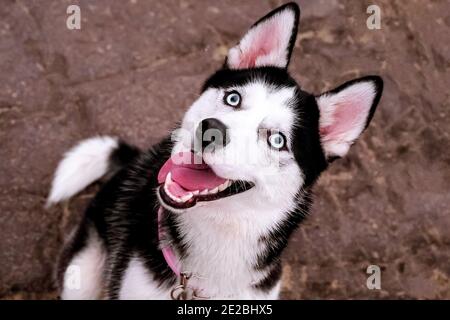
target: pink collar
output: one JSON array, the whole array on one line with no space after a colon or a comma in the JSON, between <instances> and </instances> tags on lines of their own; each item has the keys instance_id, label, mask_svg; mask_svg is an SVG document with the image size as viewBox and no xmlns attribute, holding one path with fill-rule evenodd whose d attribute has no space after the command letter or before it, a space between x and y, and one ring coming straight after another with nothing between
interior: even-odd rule
<instances>
[{"instance_id":1,"label":"pink collar","mask_svg":"<svg viewBox=\"0 0 450 320\"><path fill-rule=\"evenodd\" d=\"M181 273L179 267L179 262L170 244L165 244L165 246L161 249L165 260L167 264L173 272L175 274L179 277ZM161 222L162 224L162 216L164 212L163 208L159 206L158 213L158 238L160 242L164 236L164 233L162 229Z\"/></svg>"},{"instance_id":2,"label":"pink collar","mask_svg":"<svg viewBox=\"0 0 450 320\"><path fill-rule=\"evenodd\" d=\"M194 274L181 272L179 265L180 263L176 256L174 251L171 245L167 243L161 249L164 258L167 264L175 275L179 278L179 284L172 289L170 293L171 298L175 300L185 300L189 299L200 300L208 299L210 298L200 295L203 290L194 289L188 285L188 281ZM165 212L161 206L158 210L158 237L160 244L164 236L164 232L162 228L162 216Z\"/></svg>"}]
</instances>

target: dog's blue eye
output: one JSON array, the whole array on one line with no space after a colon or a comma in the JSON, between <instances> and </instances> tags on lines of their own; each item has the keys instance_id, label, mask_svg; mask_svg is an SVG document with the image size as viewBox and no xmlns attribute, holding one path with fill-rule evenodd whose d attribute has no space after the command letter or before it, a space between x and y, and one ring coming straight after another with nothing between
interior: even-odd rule
<instances>
[{"instance_id":1,"label":"dog's blue eye","mask_svg":"<svg viewBox=\"0 0 450 320\"><path fill-rule=\"evenodd\" d=\"M287 150L286 141L286 139L284 135L280 132L270 132L268 136L268 144L273 148L277 150Z\"/></svg>"},{"instance_id":2,"label":"dog's blue eye","mask_svg":"<svg viewBox=\"0 0 450 320\"><path fill-rule=\"evenodd\" d=\"M241 98L240 94L236 91L233 91L225 93L224 98L224 103L235 108L240 106L241 102Z\"/></svg>"}]
</instances>

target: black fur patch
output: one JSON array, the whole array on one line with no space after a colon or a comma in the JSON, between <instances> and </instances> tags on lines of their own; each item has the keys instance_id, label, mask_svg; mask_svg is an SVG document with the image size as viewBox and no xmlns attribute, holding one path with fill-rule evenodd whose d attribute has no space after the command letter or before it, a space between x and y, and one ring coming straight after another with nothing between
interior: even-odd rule
<instances>
[{"instance_id":1,"label":"black fur patch","mask_svg":"<svg viewBox=\"0 0 450 320\"><path fill-rule=\"evenodd\" d=\"M266 292L270 291L277 283L280 280L282 272L282 268L281 261L277 260L273 265L270 270L267 276L259 282L253 286L256 289Z\"/></svg>"},{"instance_id":2,"label":"black fur patch","mask_svg":"<svg viewBox=\"0 0 450 320\"><path fill-rule=\"evenodd\" d=\"M259 79L272 86L276 89L284 87L294 87L298 85L295 80L291 78L286 69L275 67L259 67L261 68L240 69L236 70L226 69L220 69L207 80L203 86L202 92L209 88L228 88L234 86L242 86Z\"/></svg>"},{"instance_id":3,"label":"black fur patch","mask_svg":"<svg viewBox=\"0 0 450 320\"><path fill-rule=\"evenodd\" d=\"M292 212L280 223L272 229L268 231L266 235L261 236L259 241L264 244L265 249L258 257L255 267L256 270L263 270L278 262L278 260L282 252L285 248L291 235L297 228L302 221L307 217L312 202L308 191L303 191L297 195L297 200L296 209Z\"/></svg>"},{"instance_id":4,"label":"black fur patch","mask_svg":"<svg viewBox=\"0 0 450 320\"><path fill-rule=\"evenodd\" d=\"M136 147L128 144L123 141L119 141L119 147L113 151L110 156L110 170L114 172L123 167L127 165L140 154L141 151Z\"/></svg>"},{"instance_id":5,"label":"black fur patch","mask_svg":"<svg viewBox=\"0 0 450 320\"><path fill-rule=\"evenodd\" d=\"M165 215L164 226L168 231L171 241L172 246L177 250L181 257L186 257L188 253L188 246L184 239L184 235L181 231L178 223L175 214L168 212L164 209L166 213Z\"/></svg>"},{"instance_id":6,"label":"black fur patch","mask_svg":"<svg viewBox=\"0 0 450 320\"><path fill-rule=\"evenodd\" d=\"M314 96L298 89L296 93L296 97L297 103L293 105L299 125L294 128L291 148L296 160L304 175L304 188L310 188L323 171L327 168L328 164L321 144L321 140L319 130L319 109Z\"/></svg>"}]
</instances>

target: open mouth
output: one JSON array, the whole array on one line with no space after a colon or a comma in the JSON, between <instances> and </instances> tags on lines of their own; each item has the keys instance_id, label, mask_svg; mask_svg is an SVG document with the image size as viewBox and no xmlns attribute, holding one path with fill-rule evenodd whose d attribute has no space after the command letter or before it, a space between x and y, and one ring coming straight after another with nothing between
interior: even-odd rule
<instances>
[{"instance_id":1,"label":"open mouth","mask_svg":"<svg viewBox=\"0 0 450 320\"><path fill-rule=\"evenodd\" d=\"M162 167L158 175L158 181L160 185L158 192L162 201L168 206L179 209L185 209L195 206L197 202L213 201L244 192L252 188L254 184L246 181L225 179L216 175L210 167L200 159L196 159L199 164L195 164L193 153L181 153L177 155L177 162L172 156Z\"/></svg>"}]
</instances>

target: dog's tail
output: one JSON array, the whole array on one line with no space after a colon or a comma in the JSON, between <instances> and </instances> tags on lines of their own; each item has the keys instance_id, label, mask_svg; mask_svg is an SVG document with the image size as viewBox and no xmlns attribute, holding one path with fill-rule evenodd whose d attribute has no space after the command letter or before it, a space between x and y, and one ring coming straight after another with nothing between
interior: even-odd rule
<instances>
[{"instance_id":1,"label":"dog's tail","mask_svg":"<svg viewBox=\"0 0 450 320\"><path fill-rule=\"evenodd\" d=\"M82 141L66 153L63 159L59 164L55 173L52 184L50 193L47 200L47 206L51 205L70 198L85 188L92 183L98 180L107 174L112 174L135 158L140 152L138 148L127 144L114 137L100 136Z\"/></svg>"}]
</instances>

